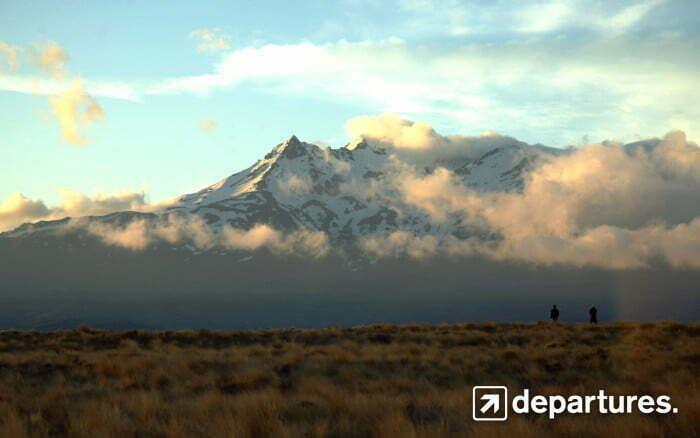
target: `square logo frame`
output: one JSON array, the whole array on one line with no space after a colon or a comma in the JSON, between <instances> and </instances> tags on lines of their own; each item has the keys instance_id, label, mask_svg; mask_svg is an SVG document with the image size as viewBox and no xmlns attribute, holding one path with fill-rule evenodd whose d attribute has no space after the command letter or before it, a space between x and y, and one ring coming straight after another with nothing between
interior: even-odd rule
<instances>
[{"instance_id":1,"label":"square logo frame","mask_svg":"<svg viewBox=\"0 0 700 438\"><path fill-rule=\"evenodd\" d=\"M472 389L472 417L474 421L506 421L508 417L508 404L509 404L507 387L503 386L474 386ZM477 413L477 405L481 405L479 403L480 399L477 399L477 393L480 389L482 393L498 394L501 404L502 402L501 408L503 412L503 415L498 417L480 417L481 413Z\"/></svg>"}]
</instances>

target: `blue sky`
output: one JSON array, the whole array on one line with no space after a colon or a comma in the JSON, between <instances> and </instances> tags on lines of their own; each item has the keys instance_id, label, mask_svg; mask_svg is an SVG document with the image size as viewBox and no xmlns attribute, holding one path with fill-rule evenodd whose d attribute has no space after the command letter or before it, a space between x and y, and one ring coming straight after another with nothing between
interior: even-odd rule
<instances>
[{"instance_id":1,"label":"blue sky","mask_svg":"<svg viewBox=\"0 0 700 438\"><path fill-rule=\"evenodd\" d=\"M491 130L529 142L560 146L611 139L625 141L663 135L672 129L683 129L691 140L700 141L700 25L700 2L677 0L589 1L577 0L513 1L396 1L343 0L331 2L212 1L4 2L0 6L0 160L0 204L16 191L52 206L60 201L59 186L88 195L126 191L145 191L152 202L195 190L248 166L289 135L338 147L350 139L344 124L354 117L389 112L431 124L439 133L475 135Z\"/></svg>"}]
</instances>

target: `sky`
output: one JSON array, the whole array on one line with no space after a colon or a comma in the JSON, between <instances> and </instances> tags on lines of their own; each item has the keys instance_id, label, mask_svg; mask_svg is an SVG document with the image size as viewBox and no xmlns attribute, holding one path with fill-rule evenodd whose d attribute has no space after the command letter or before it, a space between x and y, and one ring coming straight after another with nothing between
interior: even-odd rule
<instances>
[{"instance_id":1,"label":"sky","mask_svg":"<svg viewBox=\"0 0 700 438\"><path fill-rule=\"evenodd\" d=\"M684 130L689 140L700 141L700 3L694 0L654 0L438 1L420 0L386 1L355 0L287 2L283 1L114 1L106 2L50 1L0 2L0 207L16 193L54 205L77 193L94 197L143 191L151 203L194 191L250 165L293 133L305 141L340 147L352 138L345 124L356 116L392 113L408 119L425 121L443 134L477 135L487 130L558 148L610 140L629 141L662 136L673 129Z\"/></svg>"}]
</instances>

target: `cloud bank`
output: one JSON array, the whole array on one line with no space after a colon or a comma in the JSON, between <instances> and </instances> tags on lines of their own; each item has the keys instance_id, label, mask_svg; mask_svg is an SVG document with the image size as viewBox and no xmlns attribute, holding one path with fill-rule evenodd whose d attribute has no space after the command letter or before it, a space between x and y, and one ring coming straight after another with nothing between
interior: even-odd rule
<instances>
[{"instance_id":1,"label":"cloud bank","mask_svg":"<svg viewBox=\"0 0 700 438\"><path fill-rule=\"evenodd\" d=\"M98 193L92 197L80 194L68 188L58 188L62 200L59 206L47 207L43 201L30 199L19 193L13 193L4 201L0 205L0 232L11 230L24 223L30 222L55 220L67 217L94 216L103 215L119 211L149 211L161 204L154 205L147 203L143 192L124 191L115 193Z\"/></svg>"},{"instance_id":2,"label":"cloud bank","mask_svg":"<svg viewBox=\"0 0 700 438\"><path fill-rule=\"evenodd\" d=\"M323 258L330 250L330 243L326 233L317 231L303 231L283 232L264 224L258 224L247 230L225 226L218 230L211 229L200 217L190 216L167 215L157 220L135 219L125 224L115 224L92 219L86 216L102 216L117 212L131 211L138 212L160 212L173 201L168 200L157 203L146 202L144 193L127 191L109 194L99 193L92 197L86 196L67 188L60 188L61 205L49 208L40 200L32 200L19 193L11 194L0 206L0 232L11 230L24 223L30 222L56 220L70 217L69 230L81 229L101 239L104 243L134 250L143 250L156 243L189 244L201 250L216 248L244 250L268 249L281 254L302 254Z\"/></svg>"},{"instance_id":3,"label":"cloud bank","mask_svg":"<svg viewBox=\"0 0 700 438\"><path fill-rule=\"evenodd\" d=\"M472 136L456 135L444 136L437 133L431 125L425 122L409 120L392 113L385 113L378 116L359 116L349 120L346 124L346 129L352 137L362 137L372 143L389 149L403 161L419 164L432 163L443 160L475 160L494 148L515 145L525 146L527 144L514 138L487 131L479 136Z\"/></svg>"},{"instance_id":4,"label":"cloud bank","mask_svg":"<svg viewBox=\"0 0 700 438\"><path fill-rule=\"evenodd\" d=\"M539 165L527 174L522 192L480 192L466 187L460 177L444 167L438 167L428 174L415 168L404 167L384 190L388 197L393 189L399 193L399 200L426 213L435 224L458 223L480 232L474 234L482 237L463 240L443 235L417 235L404 231L365 237L360 245L370 253L382 257L400 254L416 257L444 254L482 254L498 259L550 264L592 265L616 269L642 267L665 262L677 267L700 268L700 149L680 131L672 131L661 140L625 145L617 143L587 145L564 153L554 154L542 153ZM430 126L381 116L374 119L354 119L360 122L370 121L364 132L386 143L394 142L395 150L419 148L439 159L443 141Z\"/></svg>"},{"instance_id":5,"label":"cloud bank","mask_svg":"<svg viewBox=\"0 0 700 438\"><path fill-rule=\"evenodd\" d=\"M134 220L125 225L115 225L81 219L72 220L71 228L82 228L101 239L104 243L134 250L142 250L154 244L161 242L172 244L190 244L201 250L213 249L254 250L265 248L276 253L309 255L315 257L323 257L330 251L330 245L326 234L319 231L298 231L286 233L278 231L267 225L259 224L247 230L225 226L218 230L213 230L200 217L185 217L169 216L165 222L140 219Z\"/></svg>"}]
</instances>

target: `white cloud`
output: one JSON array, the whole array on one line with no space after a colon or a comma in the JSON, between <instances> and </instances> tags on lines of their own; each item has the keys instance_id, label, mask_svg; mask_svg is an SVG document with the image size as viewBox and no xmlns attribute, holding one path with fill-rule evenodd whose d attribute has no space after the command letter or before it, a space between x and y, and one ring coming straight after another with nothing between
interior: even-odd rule
<instances>
[{"instance_id":1,"label":"white cloud","mask_svg":"<svg viewBox=\"0 0 700 438\"><path fill-rule=\"evenodd\" d=\"M573 28L585 28L602 31L609 35L618 35L624 33L644 18L652 10L668 0L645 0L633 2L627 5L617 6L608 1L596 0L550 0L548 1L538 1L522 7L513 9L517 24L515 29L521 32L532 33L538 33L569 30Z\"/></svg>"},{"instance_id":2,"label":"white cloud","mask_svg":"<svg viewBox=\"0 0 700 438\"><path fill-rule=\"evenodd\" d=\"M423 38L438 37L459 39L465 36L474 37L493 36L518 38L525 34L540 34L550 32L563 33L582 30L595 34L611 35L624 33L640 22L656 7L668 0L619 0L614 2L601 0L505 0L490 2L475 0L397 0L386 6L392 9L392 14L376 16L358 14L360 32L366 35L376 35L378 25L392 30L390 34L413 40ZM376 8L376 3L371 0L352 0L347 7L355 12Z\"/></svg>"},{"instance_id":3,"label":"white cloud","mask_svg":"<svg viewBox=\"0 0 700 438\"><path fill-rule=\"evenodd\" d=\"M71 87L74 83L76 79L64 78L49 78L38 76L0 75L0 90L17 92L21 93L43 95L55 95ZM113 82L89 81L83 81L84 88L90 95L98 97L105 97L123 100L128 100L137 102L141 100L136 87L127 83Z\"/></svg>"},{"instance_id":4,"label":"white cloud","mask_svg":"<svg viewBox=\"0 0 700 438\"><path fill-rule=\"evenodd\" d=\"M558 144L575 143L585 134L601 140L625 132L630 138L651 136L659 130L671 130L681 114L687 123L686 130L693 136L700 134L700 112L693 103L700 98L700 89L696 85L697 60L687 55L692 52L694 41L677 38L641 41L625 37L603 40L593 40L585 44L554 40L548 41L536 40L486 45L471 44L448 49L437 46L413 45L398 39L349 43L345 41L320 45L309 43L286 45L270 45L236 50L225 56L212 73L197 76L168 79L147 89L145 93L160 94L193 93L203 95L244 82L266 93L331 96L335 99L369 105L378 112L397 112L405 115L429 114L444 125L468 127L479 132L485 130L511 131L515 119L521 136L524 131L533 139Z\"/></svg>"},{"instance_id":5,"label":"white cloud","mask_svg":"<svg viewBox=\"0 0 700 438\"><path fill-rule=\"evenodd\" d=\"M680 128L696 139L700 134L700 110L696 104L700 97L696 78L700 60L696 55L697 37L683 33L645 36L624 33L652 14L662 0L608 3L561 0L512 5L479 6L453 1L437 3L423 0L397 4L397 11L417 19L426 27L450 28L449 33L467 32L485 35L503 27L504 38L442 41L422 41L392 27L385 31L407 36L407 41L396 38L351 42L282 44L242 48L222 54L209 73L189 77L140 80L131 83L85 79L83 90L95 99L106 97L139 101L153 94L192 93L202 95L241 85L263 93L312 97L363 106L374 112L393 112L409 117L429 118L443 130L476 133L486 130L504 131L525 139L558 146L578 143L585 134L594 141L612 139L626 141ZM0 89L29 93L55 95L72 87L69 78L0 74ZM605 30L605 36L595 35L585 38L516 35L511 32L529 27L534 32L587 28ZM61 47L48 50L47 66L66 65L67 53ZM224 35L217 29L198 29L192 37L213 43Z\"/></svg>"},{"instance_id":6,"label":"white cloud","mask_svg":"<svg viewBox=\"0 0 700 438\"><path fill-rule=\"evenodd\" d=\"M479 8L467 6L458 0L443 0L439 1L427 0L404 0L396 2L395 8L403 13L398 21L396 30L402 34L415 35L446 34L452 36L460 36L482 32L484 23L488 20L489 8L482 4Z\"/></svg>"},{"instance_id":7,"label":"white cloud","mask_svg":"<svg viewBox=\"0 0 700 438\"><path fill-rule=\"evenodd\" d=\"M429 117L444 128L475 133L485 130L507 131L522 138L557 145L575 144L584 134L598 141L623 133L627 140L681 127L693 137L700 135L700 111L695 103L700 97L696 76L700 63L695 55L698 37L681 33L652 33L643 37L630 31L664 2L657 0L615 3L555 0L525 4L474 5L455 1L442 2L416 1L396 4L397 15L426 28L449 28L452 35L467 32L483 36L468 40L421 40L393 25L385 30L405 37L350 42L275 44L241 48L222 54L210 72L201 75L144 80L127 83L85 80L85 90L92 95L134 100L144 99L153 94L193 93L203 95L243 84L262 93L322 98L365 106L375 112L393 112L412 117ZM0 74L0 89L37 93L54 93L65 84L55 78L37 83L32 77ZM214 29L199 29L192 36L205 42L217 42L223 33ZM572 30L575 35L545 36L522 36L517 29L541 32ZM580 29L599 29L584 39L575 36ZM495 32L503 37L491 38Z\"/></svg>"},{"instance_id":8,"label":"white cloud","mask_svg":"<svg viewBox=\"0 0 700 438\"><path fill-rule=\"evenodd\" d=\"M571 18L576 17L576 11L573 6L575 2L571 0L554 0L543 4L539 3L535 5L530 6L520 13L522 24L519 30L523 32L535 32L535 33L552 31L561 27Z\"/></svg>"},{"instance_id":9,"label":"white cloud","mask_svg":"<svg viewBox=\"0 0 700 438\"><path fill-rule=\"evenodd\" d=\"M611 16L599 16L594 22L599 26L615 32L621 32L634 25L642 19L647 14L656 7L668 1L666 0L645 0L621 9L619 12Z\"/></svg>"}]
</instances>

